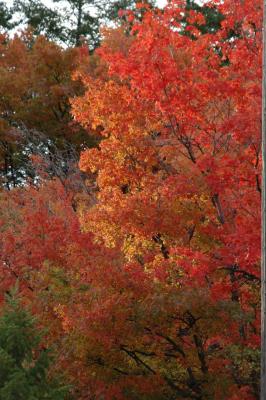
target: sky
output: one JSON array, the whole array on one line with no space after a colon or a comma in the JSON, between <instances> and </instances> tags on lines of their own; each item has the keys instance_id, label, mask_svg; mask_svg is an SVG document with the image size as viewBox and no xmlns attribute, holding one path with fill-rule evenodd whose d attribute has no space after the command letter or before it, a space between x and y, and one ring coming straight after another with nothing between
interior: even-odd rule
<instances>
[{"instance_id":1,"label":"sky","mask_svg":"<svg viewBox=\"0 0 266 400\"><path fill-rule=\"evenodd\" d=\"M157 0L157 3L158 7L164 7L166 5L167 1L165 0Z\"/></svg>"}]
</instances>

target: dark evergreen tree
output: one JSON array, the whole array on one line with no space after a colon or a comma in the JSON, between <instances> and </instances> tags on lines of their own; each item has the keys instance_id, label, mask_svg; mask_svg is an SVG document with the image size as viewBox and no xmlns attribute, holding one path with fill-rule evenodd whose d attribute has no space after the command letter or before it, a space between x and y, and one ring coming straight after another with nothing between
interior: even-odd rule
<instances>
[{"instance_id":1,"label":"dark evergreen tree","mask_svg":"<svg viewBox=\"0 0 266 400\"><path fill-rule=\"evenodd\" d=\"M13 23L12 21L13 13L12 15L12 10L6 6L5 2L1 1L0 2L0 31L3 30L8 30L12 29L15 25L14 21Z\"/></svg>"},{"instance_id":2,"label":"dark evergreen tree","mask_svg":"<svg viewBox=\"0 0 266 400\"><path fill-rule=\"evenodd\" d=\"M60 384L58 380L49 381L47 371L52 360L49 351L40 347L42 337L38 331L35 319L27 310L22 307L13 291L8 297L0 319L0 400L50 400L63 400L67 398L68 388Z\"/></svg>"},{"instance_id":3,"label":"dark evergreen tree","mask_svg":"<svg viewBox=\"0 0 266 400\"><path fill-rule=\"evenodd\" d=\"M19 17L19 23L22 23L31 26L34 30L35 35L45 34L50 40L65 42L67 38L66 35L67 34L63 28L62 15L55 10L46 6L38 0L15 0L13 8L14 12L18 13Z\"/></svg>"},{"instance_id":4,"label":"dark evergreen tree","mask_svg":"<svg viewBox=\"0 0 266 400\"><path fill-rule=\"evenodd\" d=\"M13 9L19 16L20 22L33 27L36 35L43 34L51 39L65 44L69 46L79 46L85 38L92 50L99 45L100 39L100 26L109 22L117 18L120 9L134 8L135 4L135 0L121 0L117 1L101 0L53 0L55 7L51 8L47 7L40 0L15 0Z\"/></svg>"},{"instance_id":5,"label":"dark evergreen tree","mask_svg":"<svg viewBox=\"0 0 266 400\"><path fill-rule=\"evenodd\" d=\"M189 11L193 10L197 12L200 12L205 18L206 23L202 25L198 25L196 23L195 26L199 29L202 34L210 33L214 33L218 31L221 27L221 22L223 21L224 17L217 9L215 6L211 7L207 5L200 5L197 1L193 0L186 0L187 4L186 5L186 10Z\"/></svg>"}]
</instances>

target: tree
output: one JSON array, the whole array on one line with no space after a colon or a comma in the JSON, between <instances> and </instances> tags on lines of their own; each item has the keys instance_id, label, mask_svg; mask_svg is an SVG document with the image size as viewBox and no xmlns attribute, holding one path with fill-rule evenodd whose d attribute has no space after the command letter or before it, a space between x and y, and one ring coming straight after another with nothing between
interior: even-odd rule
<instances>
[{"instance_id":1,"label":"tree","mask_svg":"<svg viewBox=\"0 0 266 400\"><path fill-rule=\"evenodd\" d=\"M197 28L202 34L207 33L214 33L221 29L221 24L224 18L224 17L219 10L218 11L214 4L210 8L210 3L206 5L202 5L193 0L187 0L186 5L186 10L188 14L189 15L191 11L195 11L196 13L201 14L204 18L205 19L204 23L199 23L195 20L195 25ZM184 19L185 25L186 23L186 16Z\"/></svg>"},{"instance_id":2,"label":"tree","mask_svg":"<svg viewBox=\"0 0 266 400\"><path fill-rule=\"evenodd\" d=\"M1 1L0 4L0 30L8 30L12 29L15 25L12 21L12 16L13 18L12 11L12 10L6 6L4 2Z\"/></svg>"},{"instance_id":3,"label":"tree","mask_svg":"<svg viewBox=\"0 0 266 400\"><path fill-rule=\"evenodd\" d=\"M70 105L69 98L82 93L83 88L80 81L71 79L74 72L78 67L89 65L90 60L85 48L85 55L80 52L84 49L64 49L40 35L35 41L31 32L27 31L11 39L3 35L0 47L2 56L0 62L1 73L0 82L1 97L0 102L0 172L2 183L7 189L23 184L29 179L34 180L35 175L30 159L31 153L45 156L55 148L60 149L65 156L65 162L67 162L67 154L71 146L78 154L82 148L97 144L94 139L90 140L88 135L73 119L70 113ZM38 135L39 143L35 141ZM54 157L54 153L49 156Z\"/></svg>"},{"instance_id":4,"label":"tree","mask_svg":"<svg viewBox=\"0 0 266 400\"><path fill-rule=\"evenodd\" d=\"M100 29L101 25L118 19L119 10L123 8L130 8L134 7L135 1L131 0L116 1L78 0L69 0L65 1L59 0L53 0L55 4L60 6L56 8L50 8L38 1L34 0L15 0L14 10L21 16L21 20L26 24L34 28L35 34L42 34L53 40L63 43L69 46L81 46L86 39L91 50L95 48L99 45L100 37Z\"/></svg>"},{"instance_id":5,"label":"tree","mask_svg":"<svg viewBox=\"0 0 266 400\"><path fill-rule=\"evenodd\" d=\"M16 0L14 3L13 10L17 13L19 13L20 18L20 22L22 22L34 29L34 34L37 36L44 33L46 37L51 40L56 40L60 42L66 41L66 33L62 28L62 16L55 10L44 5L41 1L31 0L26 1Z\"/></svg>"},{"instance_id":6,"label":"tree","mask_svg":"<svg viewBox=\"0 0 266 400\"><path fill-rule=\"evenodd\" d=\"M0 320L0 399L13 400L17 399L26 400L43 398L57 400L66 399L67 392L67 388L48 378L48 369L49 365L52 361L48 349L43 349L40 347L41 341L41 336L36 331L36 321L30 313L21 306L19 301L12 292L7 297L7 302L2 311Z\"/></svg>"},{"instance_id":7,"label":"tree","mask_svg":"<svg viewBox=\"0 0 266 400\"><path fill-rule=\"evenodd\" d=\"M105 299L101 298L98 316L92 308L90 317L97 328L89 336L96 337L103 347L98 354L92 351L91 361L99 375L102 367L105 384L112 393L115 373L111 369L117 368L116 389L125 387L120 396L144 396L145 387L150 384L148 392L159 382L161 390L167 392L166 398L257 398L259 390L258 380L259 330L258 312L260 248L260 161L261 3L222 1L218 10L224 17L221 27L216 33L202 34L195 24L205 20L199 13L190 12L188 29L198 40L179 34L186 3L181 1L169 4L164 14L147 12L142 22L133 27L134 38L128 51L116 51L104 44L99 53L109 65L109 80L94 80L84 75L84 83L87 88L84 97L73 102L73 112L83 125L94 124L104 137L98 148L84 152L81 157L80 165L83 170L97 173L98 201L83 217L86 229L93 232L97 241L122 252L125 262L118 270L126 271L129 283L114 291L123 272L112 272L109 282L105 273ZM129 277L133 270L141 284L133 284ZM172 355L177 369L168 368ZM218 323L227 320L226 331ZM241 355L245 360L245 373L243 374ZM222 57L228 57L229 65L224 65ZM233 29L234 37L228 42L228 36ZM218 375L222 384L214 383ZM244 57L249 68L240 61Z\"/></svg>"},{"instance_id":8,"label":"tree","mask_svg":"<svg viewBox=\"0 0 266 400\"><path fill-rule=\"evenodd\" d=\"M29 186L1 192L0 241L1 291L5 292L19 278L24 295L29 297L44 325L49 327L48 341L55 340L61 351L56 366L67 371L78 399L155 400L169 399L256 400L259 394L260 308L260 207L261 185L260 171L262 43L261 28L261 1L224 0L217 4L217 10L224 18L217 32L202 33L198 27L205 23L202 12L186 11L187 1L174 0L163 11L144 9L140 3L141 18L135 18L134 12L123 14L128 28L107 29L101 46L91 60L97 67L82 65L76 76L83 80L84 92L71 101L75 122L82 124L84 130L102 136L98 146L81 152L80 167L87 176L87 188L81 178L82 191L74 189L80 178L79 174L48 179L44 173L39 187ZM184 34L184 12L188 14L186 30L193 36Z\"/></svg>"}]
</instances>

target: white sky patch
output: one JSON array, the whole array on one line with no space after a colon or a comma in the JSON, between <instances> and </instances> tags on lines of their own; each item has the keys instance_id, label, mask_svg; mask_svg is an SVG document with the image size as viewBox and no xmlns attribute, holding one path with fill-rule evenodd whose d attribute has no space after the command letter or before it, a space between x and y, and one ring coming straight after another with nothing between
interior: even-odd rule
<instances>
[{"instance_id":1,"label":"white sky patch","mask_svg":"<svg viewBox=\"0 0 266 400\"><path fill-rule=\"evenodd\" d=\"M158 7L162 7L161 8L165 6L167 4L167 0L157 0L157 3Z\"/></svg>"}]
</instances>

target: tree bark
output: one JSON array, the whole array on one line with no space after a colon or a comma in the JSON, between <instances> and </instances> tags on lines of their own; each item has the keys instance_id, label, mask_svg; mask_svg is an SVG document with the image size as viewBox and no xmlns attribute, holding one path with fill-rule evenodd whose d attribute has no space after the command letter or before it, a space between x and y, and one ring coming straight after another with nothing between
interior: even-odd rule
<instances>
[{"instance_id":1,"label":"tree bark","mask_svg":"<svg viewBox=\"0 0 266 400\"><path fill-rule=\"evenodd\" d=\"M82 10L83 4L82 0L80 0L78 4L78 8L77 13L78 11L77 19L76 34L75 43L75 47L81 46L80 45L81 28L82 16Z\"/></svg>"}]
</instances>

